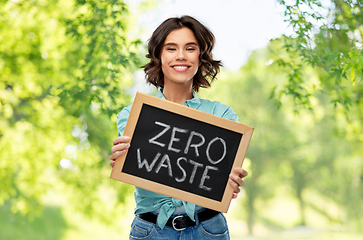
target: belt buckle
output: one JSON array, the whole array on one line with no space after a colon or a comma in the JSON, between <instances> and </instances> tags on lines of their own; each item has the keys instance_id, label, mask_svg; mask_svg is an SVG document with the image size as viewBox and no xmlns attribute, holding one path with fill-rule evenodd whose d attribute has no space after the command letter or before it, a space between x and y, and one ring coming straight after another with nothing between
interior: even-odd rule
<instances>
[{"instance_id":1,"label":"belt buckle","mask_svg":"<svg viewBox=\"0 0 363 240\"><path fill-rule=\"evenodd\" d=\"M177 216L173 218L172 223L172 228L173 226L174 230L178 231L181 231L187 228L183 227L185 228L181 228L179 229L174 226L176 225L175 220L179 218L182 218L184 216Z\"/></svg>"}]
</instances>

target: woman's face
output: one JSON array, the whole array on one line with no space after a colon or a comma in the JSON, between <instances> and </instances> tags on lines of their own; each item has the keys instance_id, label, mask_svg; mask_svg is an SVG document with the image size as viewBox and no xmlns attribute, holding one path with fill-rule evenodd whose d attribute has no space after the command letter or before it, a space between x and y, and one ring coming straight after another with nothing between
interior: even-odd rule
<instances>
[{"instance_id":1,"label":"woman's face","mask_svg":"<svg viewBox=\"0 0 363 240\"><path fill-rule=\"evenodd\" d=\"M185 27L180 29L174 30L168 34L165 40L164 45L161 52L161 59L162 69L164 76L164 86L170 84L180 84L192 88L193 84L193 76L197 73L199 65L199 46L193 32L188 28Z\"/></svg>"}]
</instances>

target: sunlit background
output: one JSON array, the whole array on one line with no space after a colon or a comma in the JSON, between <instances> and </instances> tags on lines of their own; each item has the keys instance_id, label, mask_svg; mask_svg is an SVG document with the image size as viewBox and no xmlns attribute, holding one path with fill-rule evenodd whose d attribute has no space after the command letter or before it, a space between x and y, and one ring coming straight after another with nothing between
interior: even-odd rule
<instances>
[{"instance_id":1,"label":"sunlit background","mask_svg":"<svg viewBox=\"0 0 363 240\"><path fill-rule=\"evenodd\" d=\"M145 84L144 75L140 66L146 63L146 43L152 32L162 21L172 16L192 15L211 29L216 37L215 58L222 60L224 67L212 88L200 90L199 96L230 105L238 115L240 122L255 128L243 167L250 173L239 197L233 201L226 215L232 239L362 239L363 185L363 134L362 130L363 116L362 89L363 65L362 48L363 18L361 1L348 1L214 0L130 0L123 2L119 0L102 1L98 0L5 0L0 3L0 239L60 239L127 239L135 205L133 197L134 187L109 178L111 171L108 158L113 138L117 136L116 113L131 103L136 91L154 94L155 89Z\"/></svg>"}]
</instances>

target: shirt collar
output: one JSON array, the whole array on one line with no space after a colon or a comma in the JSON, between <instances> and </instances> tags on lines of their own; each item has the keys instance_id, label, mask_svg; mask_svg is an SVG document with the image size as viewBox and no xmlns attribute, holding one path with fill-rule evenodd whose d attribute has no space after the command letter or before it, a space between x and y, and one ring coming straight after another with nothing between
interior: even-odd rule
<instances>
[{"instance_id":1,"label":"shirt collar","mask_svg":"<svg viewBox=\"0 0 363 240\"><path fill-rule=\"evenodd\" d=\"M189 100L187 100L182 104L185 106L192 107L190 108L198 109L201 104L201 100L197 95L193 89L193 98ZM156 96L157 97L166 100L163 94L163 88L160 88Z\"/></svg>"}]
</instances>

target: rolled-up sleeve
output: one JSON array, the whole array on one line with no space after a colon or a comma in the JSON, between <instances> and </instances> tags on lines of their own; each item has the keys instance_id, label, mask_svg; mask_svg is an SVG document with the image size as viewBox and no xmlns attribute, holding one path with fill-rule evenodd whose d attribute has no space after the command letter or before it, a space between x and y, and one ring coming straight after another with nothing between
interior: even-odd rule
<instances>
[{"instance_id":1,"label":"rolled-up sleeve","mask_svg":"<svg viewBox=\"0 0 363 240\"><path fill-rule=\"evenodd\" d=\"M118 132L119 130L118 136L122 136L124 132L126 125L127 121L129 117L131 106L130 104L130 106L123 108L117 115L117 126Z\"/></svg>"},{"instance_id":2,"label":"rolled-up sleeve","mask_svg":"<svg viewBox=\"0 0 363 240\"><path fill-rule=\"evenodd\" d=\"M228 106L228 107L222 115L221 117L227 119L237 122L238 122L238 116L231 107Z\"/></svg>"}]
</instances>

